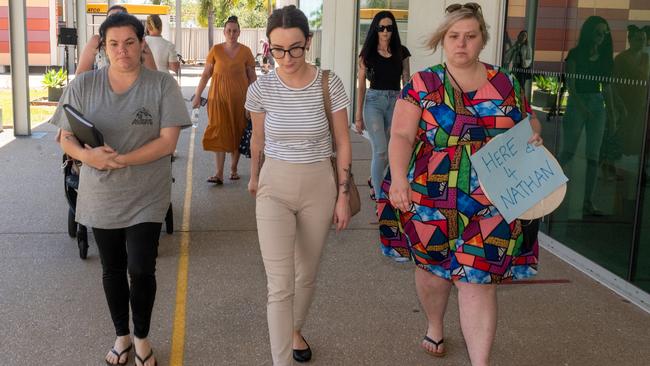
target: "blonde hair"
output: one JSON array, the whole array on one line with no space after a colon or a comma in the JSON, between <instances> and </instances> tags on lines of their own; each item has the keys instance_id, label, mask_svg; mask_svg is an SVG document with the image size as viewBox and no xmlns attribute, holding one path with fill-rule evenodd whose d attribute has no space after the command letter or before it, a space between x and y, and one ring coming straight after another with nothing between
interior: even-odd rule
<instances>
[{"instance_id":1,"label":"blonde hair","mask_svg":"<svg viewBox=\"0 0 650 366\"><path fill-rule=\"evenodd\" d=\"M153 14L155 15L149 15L147 18L146 23L148 28L157 32L161 32L162 30L162 23L161 18L157 15Z\"/></svg>"},{"instance_id":2,"label":"blonde hair","mask_svg":"<svg viewBox=\"0 0 650 366\"><path fill-rule=\"evenodd\" d=\"M435 52L443 41L446 34L452 26L460 20L469 19L475 19L478 21L483 40L483 45L487 44L489 39L489 35L485 21L481 11L464 7L446 14L442 22L427 41L425 46Z\"/></svg>"}]
</instances>

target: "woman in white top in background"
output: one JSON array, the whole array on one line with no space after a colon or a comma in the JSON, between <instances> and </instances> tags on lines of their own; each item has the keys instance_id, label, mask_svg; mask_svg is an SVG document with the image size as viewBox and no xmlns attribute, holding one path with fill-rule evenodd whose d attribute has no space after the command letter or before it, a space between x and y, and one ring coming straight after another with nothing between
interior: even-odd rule
<instances>
[{"instance_id":1,"label":"woman in white top in background","mask_svg":"<svg viewBox=\"0 0 650 366\"><path fill-rule=\"evenodd\" d=\"M252 115L253 130L251 145L251 176L248 189L256 198L256 215L259 241L267 278L268 295L267 315L273 364L277 366L293 365L293 361L306 362L311 359L311 350L301 332L313 297L320 258L332 221L336 224L336 231L346 228L350 219L349 192L351 162L351 148L348 130L347 108L349 101L340 79L331 73L328 84L333 120L333 129L337 152L338 187L336 183L330 157L332 153L331 135L323 101L322 70L305 62L305 51L310 48L311 37L307 17L294 5L274 10L268 21L266 33L269 40L272 54L279 66L275 71L262 76L248 88L246 107Z\"/></svg>"},{"instance_id":2,"label":"woman in white top in background","mask_svg":"<svg viewBox=\"0 0 650 366\"><path fill-rule=\"evenodd\" d=\"M146 27L148 35L144 38L149 46L157 67L158 71L167 72L170 70L175 73L179 70L180 63L177 57L176 49L174 44L162 37L162 23L161 18L157 15L148 15L146 23Z\"/></svg>"}]
</instances>

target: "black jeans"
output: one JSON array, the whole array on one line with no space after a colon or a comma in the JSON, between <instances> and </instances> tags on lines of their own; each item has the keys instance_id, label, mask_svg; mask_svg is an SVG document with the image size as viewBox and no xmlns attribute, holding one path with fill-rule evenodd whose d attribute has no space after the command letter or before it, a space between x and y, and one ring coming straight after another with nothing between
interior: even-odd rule
<instances>
[{"instance_id":1,"label":"black jeans","mask_svg":"<svg viewBox=\"0 0 650 366\"><path fill-rule=\"evenodd\" d=\"M129 301L133 313L134 335L139 338L146 338L149 332L152 311L155 299L156 287L155 269L158 250L159 239L162 223L142 223L130 227L119 229L101 229L93 228L94 237L98 246L103 270L103 285L109 308L116 331L117 336L124 336L129 334ZM130 289L127 277L127 268L131 284Z\"/></svg>"}]
</instances>

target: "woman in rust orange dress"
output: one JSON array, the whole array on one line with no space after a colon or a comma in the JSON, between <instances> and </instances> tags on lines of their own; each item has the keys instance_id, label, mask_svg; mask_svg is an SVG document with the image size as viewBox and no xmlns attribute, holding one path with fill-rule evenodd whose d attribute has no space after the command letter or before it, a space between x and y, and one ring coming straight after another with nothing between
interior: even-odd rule
<instances>
[{"instance_id":1,"label":"woman in rust orange dress","mask_svg":"<svg viewBox=\"0 0 650 366\"><path fill-rule=\"evenodd\" d=\"M205 67L192 101L193 108L198 108L200 104L200 96L211 77L212 81L208 94L208 124L202 140L204 150L216 152L216 174L208 178L208 182L223 185L225 153L231 153L230 180L240 179L237 170L239 155L238 147L244 130L247 125L244 106L248 85L256 80L254 57L250 49L237 41L240 34L240 27L236 16L230 16L224 26L225 42L212 47L207 57Z\"/></svg>"}]
</instances>

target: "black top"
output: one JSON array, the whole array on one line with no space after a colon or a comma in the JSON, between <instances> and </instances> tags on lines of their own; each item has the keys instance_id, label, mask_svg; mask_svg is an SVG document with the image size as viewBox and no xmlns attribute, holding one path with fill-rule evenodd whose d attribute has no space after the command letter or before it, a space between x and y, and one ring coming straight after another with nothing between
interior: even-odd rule
<instances>
[{"instance_id":1,"label":"black top","mask_svg":"<svg viewBox=\"0 0 650 366\"><path fill-rule=\"evenodd\" d=\"M401 90L400 82L403 68L402 67L401 61L411 56L409 50L404 46L402 46L401 55L402 59L398 64L395 59L396 56L394 52L389 58L378 55L367 65L366 74L367 79L370 81L370 88L378 90Z\"/></svg>"},{"instance_id":2,"label":"black top","mask_svg":"<svg viewBox=\"0 0 650 366\"><path fill-rule=\"evenodd\" d=\"M575 61L575 75L571 75L568 77L574 77L576 92L581 94L590 93L598 93L602 91L602 85L611 74L611 65L600 58L595 60L591 60L584 55L580 55L575 48L568 52L567 60Z\"/></svg>"}]
</instances>

